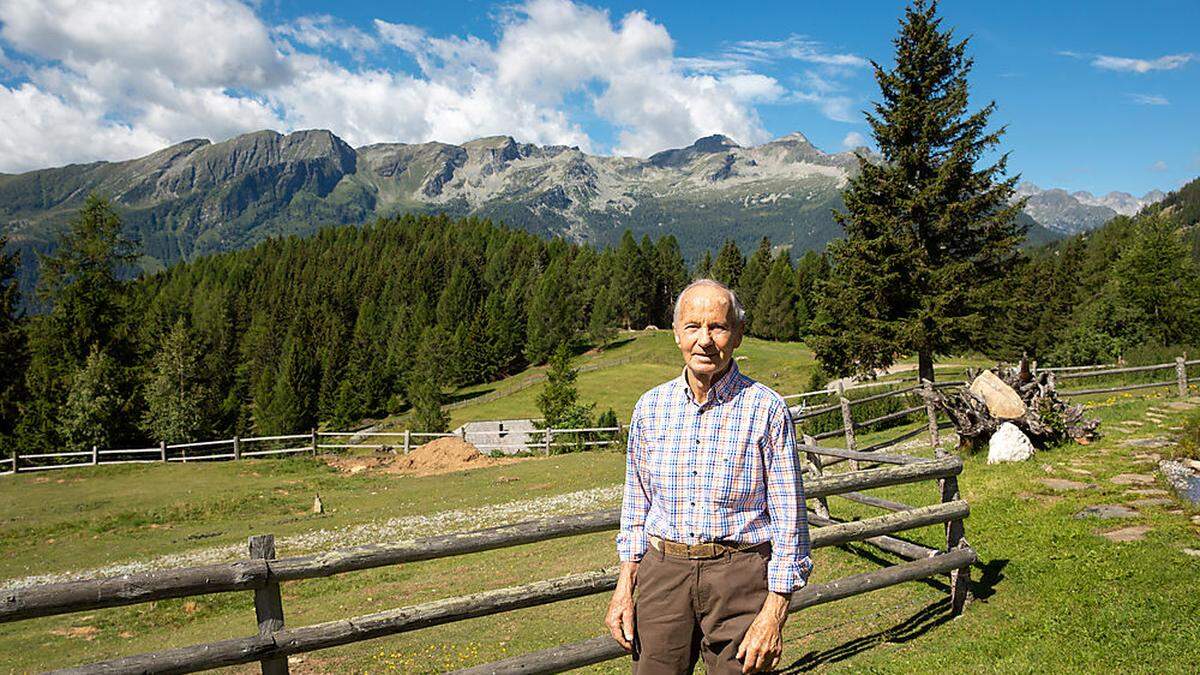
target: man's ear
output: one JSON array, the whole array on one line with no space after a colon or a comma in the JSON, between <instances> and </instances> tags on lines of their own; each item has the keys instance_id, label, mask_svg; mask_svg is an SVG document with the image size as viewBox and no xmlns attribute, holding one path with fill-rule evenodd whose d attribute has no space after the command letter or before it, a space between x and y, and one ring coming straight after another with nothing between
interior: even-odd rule
<instances>
[{"instance_id":1,"label":"man's ear","mask_svg":"<svg viewBox=\"0 0 1200 675\"><path fill-rule=\"evenodd\" d=\"M734 349L740 347L744 334L745 324L743 321L733 333L731 341L731 348Z\"/></svg>"},{"instance_id":2,"label":"man's ear","mask_svg":"<svg viewBox=\"0 0 1200 675\"><path fill-rule=\"evenodd\" d=\"M677 346L681 346L681 340L679 334L673 325L672 330L673 339Z\"/></svg>"}]
</instances>

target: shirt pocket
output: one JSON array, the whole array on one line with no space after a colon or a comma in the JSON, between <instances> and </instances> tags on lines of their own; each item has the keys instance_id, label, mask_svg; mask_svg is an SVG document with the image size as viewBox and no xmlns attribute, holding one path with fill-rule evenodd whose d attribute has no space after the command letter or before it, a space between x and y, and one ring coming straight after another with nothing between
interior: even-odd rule
<instances>
[{"instance_id":1,"label":"shirt pocket","mask_svg":"<svg viewBox=\"0 0 1200 675\"><path fill-rule=\"evenodd\" d=\"M723 448L719 451L715 473L716 479L712 488L714 501L720 504L737 507L752 506L762 497L764 489L761 458L757 438L740 439L730 447Z\"/></svg>"}]
</instances>

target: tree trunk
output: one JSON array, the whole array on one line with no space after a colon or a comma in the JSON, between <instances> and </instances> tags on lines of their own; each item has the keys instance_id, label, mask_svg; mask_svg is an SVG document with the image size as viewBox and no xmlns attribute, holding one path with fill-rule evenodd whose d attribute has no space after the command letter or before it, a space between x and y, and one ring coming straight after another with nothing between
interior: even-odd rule
<instances>
[{"instance_id":1,"label":"tree trunk","mask_svg":"<svg viewBox=\"0 0 1200 675\"><path fill-rule=\"evenodd\" d=\"M921 349L919 352L919 369L918 373L921 380L926 380L930 382L934 382L934 372L932 355L932 351L928 349Z\"/></svg>"}]
</instances>

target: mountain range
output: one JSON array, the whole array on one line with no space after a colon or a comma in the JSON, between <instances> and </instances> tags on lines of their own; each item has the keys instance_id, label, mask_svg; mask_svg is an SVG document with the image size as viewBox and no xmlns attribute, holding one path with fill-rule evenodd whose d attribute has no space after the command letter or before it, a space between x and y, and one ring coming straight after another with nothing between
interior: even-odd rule
<instances>
[{"instance_id":1,"label":"mountain range","mask_svg":"<svg viewBox=\"0 0 1200 675\"><path fill-rule=\"evenodd\" d=\"M1146 206L1159 202L1167 196L1164 192L1157 190L1152 191L1139 198L1125 192L1114 192L1098 197L1086 191L1068 192L1062 189L1042 189L1032 183L1024 182L1018 185L1016 196L1029 198L1023 210L1039 223L1056 232L1066 235L1070 235L1097 228L1118 215L1133 216Z\"/></svg>"},{"instance_id":2,"label":"mountain range","mask_svg":"<svg viewBox=\"0 0 1200 675\"><path fill-rule=\"evenodd\" d=\"M842 232L831 212L842 207L841 192L859 165L854 152L824 153L797 132L757 146L744 147L720 134L701 138L688 147L663 151L646 158L592 156L575 147L526 145L506 136L482 138L457 145L441 143L382 143L353 148L329 131L309 130L285 134L261 130L216 143L201 139L189 140L134 160L80 164L0 176L0 229L22 253L21 286L27 292L36 280L36 251L49 251L87 195L94 191L113 199L144 254L139 265L148 271L205 254L250 246L271 236L311 234L322 226L362 224L376 217L406 212L434 212L489 218L542 235L556 235L600 245L616 243L625 229L654 238L673 233L690 259L732 237L746 251L764 236L796 251L821 248ZM1103 214L1133 207L1116 192L1089 204L1060 190L1031 192L1030 242L1043 242L1102 221Z\"/></svg>"}]
</instances>

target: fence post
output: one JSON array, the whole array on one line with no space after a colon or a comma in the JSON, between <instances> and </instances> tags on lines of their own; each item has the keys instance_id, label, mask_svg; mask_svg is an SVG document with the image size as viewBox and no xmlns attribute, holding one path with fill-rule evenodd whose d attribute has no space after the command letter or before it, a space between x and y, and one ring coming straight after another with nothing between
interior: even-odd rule
<instances>
[{"instance_id":1,"label":"fence post","mask_svg":"<svg viewBox=\"0 0 1200 675\"><path fill-rule=\"evenodd\" d=\"M1181 398L1187 398L1187 384L1186 361L1185 357L1181 356L1175 358L1176 372L1178 383L1178 391Z\"/></svg>"},{"instance_id":2,"label":"fence post","mask_svg":"<svg viewBox=\"0 0 1200 675\"><path fill-rule=\"evenodd\" d=\"M820 455L810 451L806 451L806 455L809 462L813 467L814 474L819 477L823 474L823 464ZM813 509L819 516L826 518L830 517L827 498L821 497L817 499ZM815 440L811 435L803 434L802 438L803 446L810 447L817 445Z\"/></svg>"},{"instance_id":3,"label":"fence post","mask_svg":"<svg viewBox=\"0 0 1200 675\"><path fill-rule=\"evenodd\" d=\"M233 438L233 445L234 461L241 460L241 447L240 436L236 435Z\"/></svg>"},{"instance_id":4,"label":"fence post","mask_svg":"<svg viewBox=\"0 0 1200 675\"><path fill-rule=\"evenodd\" d=\"M465 422L464 424L460 429L460 436L462 441L466 442L466 436L467 432L465 426Z\"/></svg>"},{"instance_id":5,"label":"fence post","mask_svg":"<svg viewBox=\"0 0 1200 675\"><path fill-rule=\"evenodd\" d=\"M545 428L544 453L547 456L549 456L551 447L551 442L552 436L550 427Z\"/></svg>"},{"instance_id":6,"label":"fence post","mask_svg":"<svg viewBox=\"0 0 1200 675\"><path fill-rule=\"evenodd\" d=\"M94 445L93 444L92 449L91 462L93 466L97 465L99 463L98 446Z\"/></svg>"},{"instance_id":7,"label":"fence post","mask_svg":"<svg viewBox=\"0 0 1200 675\"><path fill-rule=\"evenodd\" d=\"M166 444L165 440L160 442L159 449L160 447L160 458L162 462L167 462L167 451ZM184 457L186 462L186 449L184 449Z\"/></svg>"},{"instance_id":8,"label":"fence post","mask_svg":"<svg viewBox=\"0 0 1200 675\"><path fill-rule=\"evenodd\" d=\"M317 449L318 441L318 435L317 431L314 427L311 431L311 452L313 456L316 456L318 448Z\"/></svg>"},{"instance_id":9,"label":"fence post","mask_svg":"<svg viewBox=\"0 0 1200 675\"><path fill-rule=\"evenodd\" d=\"M255 607L260 636L267 636L284 628L284 618L279 583L272 579L272 575L268 574L268 582L263 588L255 590ZM276 558L275 543L272 534L249 537L250 558L255 559L272 560ZM260 660L261 672L265 675L288 675L287 656Z\"/></svg>"},{"instance_id":10,"label":"fence post","mask_svg":"<svg viewBox=\"0 0 1200 675\"><path fill-rule=\"evenodd\" d=\"M613 444L618 446L622 445L621 440L623 430L623 426L621 421L619 418L616 422L616 434L614 438Z\"/></svg>"},{"instance_id":11,"label":"fence post","mask_svg":"<svg viewBox=\"0 0 1200 675\"><path fill-rule=\"evenodd\" d=\"M962 613L967 602L970 578L970 566L965 567L950 571L950 588L951 614L956 616ZM945 522L946 544L946 550L950 551L967 546L964 525L962 519ZM951 476L939 480L942 503L959 500L959 488L956 476Z\"/></svg>"},{"instance_id":12,"label":"fence post","mask_svg":"<svg viewBox=\"0 0 1200 675\"><path fill-rule=\"evenodd\" d=\"M404 432L403 451L404 454L408 454L410 451L410 430L406 429Z\"/></svg>"},{"instance_id":13,"label":"fence post","mask_svg":"<svg viewBox=\"0 0 1200 675\"><path fill-rule=\"evenodd\" d=\"M844 395L844 386L840 379L837 383L837 389L841 410L845 436L846 448L851 451L856 450L856 443L852 416L850 402ZM860 469L858 460L851 460L852 467L856 470Z\"/></svg>"},{"instance_id":14,"label":"fence post","mask_svg":"<svg viewBox=\"0 0 1200 675\"><path fill-rule=\"evenodd\" d=\"M934 390L931 381L922 379L922 386L925 392L925 405L930 435L930 442L936 456L940 457L943 453L940 446L940 438L937 419L937 413L932 401L932 397Z\"/></svg>"},{"instance_id":15,"label":"fence post","mask_svg":"<svg viewBox=\"0 0 1200 675\"><path fill-rule=\"evenodd\" d=\"M11 453L12 463L12 472L15 474L19 472L19 459L20 455L19 450L14 448Z\"/></svg>"}]
</instances>

